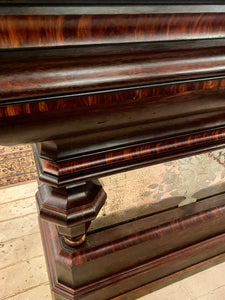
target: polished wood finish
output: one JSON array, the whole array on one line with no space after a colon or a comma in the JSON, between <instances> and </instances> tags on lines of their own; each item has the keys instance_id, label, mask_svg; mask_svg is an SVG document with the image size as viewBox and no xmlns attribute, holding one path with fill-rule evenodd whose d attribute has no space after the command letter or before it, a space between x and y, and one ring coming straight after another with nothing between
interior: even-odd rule
<instances>
[{"instance_id":1,"label":"polished wood finish","mask_svg":"<svg viewBox=\"0 0 225 300\"><path fill-rule=\"evenodd\" d=\"M206 132L202 135L199 133L195 135L189 136L179 140L170 140L166 142L159 142L152 144L145 144L144 146L136 147L124 150L120 150L100 155L92 156L82 159L72 159L64 163L56 163L45 159L41 159L38 165L40 179L47 183L58 187L79 182L86 178L90 179L100 177L150 165L189 156L194 154L201 153L210 150L215 150L224 147L225 143L224 137L225 137L224 129L220 130Z\"/></svg>"},{"instance_id":2,"label":"polished wood finish","mask_svg":"<svg viewBox=\"0 0 225 300\"><path fill-rule=\"evenodd\" d=\"M100 165L101 168L110 163L110 169L113 170L113 163L127 162L132 164L135 160L147 157L151 160L151 158L156 159L158 154L161 159L163 153L166 157L168 153L172 154L173 150L177 152L180 150L185 151L189 146L189 151L192 146L198 146L200 147L206 145L213 145L214 141L220 141L224 146L225 132L225 128L215 130L211 131L211 130L201 133L189 135L175 139L167 139L166 141L160 140L156 142L152 143L147 142L143 145L128 148L128 147L124 150L119 150L109 151L104 154L90 155L90 158L80 158L69 161L63 162L53 162L43 159L40 161L43 172L59 177L63 175L72 173L80 171L86 169L91 170L91 168L99 167Z\"/></svg>"},{"instance_id":3,"label":"polished wood finish","mask_svg":"<svg viewBox=\"0 0 225 300\"><path fill-rule=\"evenodd\" d=\"M138 44L114 46L97 46L55 49L53 54L51 50L38 50L10 51L12 52L4 51L1 54L1 72L2 76L0 79L1 97L1 101L25 98L67 94L88 91L103 90L144 85L148 84L196 78L203 78L223 75L225 58L224 54L225 44L223 39L214 39L210 44L205 41L188 41L168 42L148 44ZM225 20L225 13L222 18Z\"/></svg>"},{"instance_id":4,"label":"polished wood finish","mask_svg":"<svg viewBox=\"0 0 225 300\"><path fill-rule=\"evenodd\" d=\"M95 44L103 44L141 42L146 42L162 40L199 39L210 38L220 38L225 37L225 21L223 13L191 14L163 14L141 14L129 15L125 14L113 15L87 15L41 16L0 16L0 33L2 37L0 43L0 48L13 48L43 46L51 46Z\"/></svg>"},{"instance_id":5,"label":"polished wood finish","mask_svg":"<svg viewBox=\"0 0 225 300\"><path fill-rule=\"evenodd\" d=\"M159 128L159 136L162 136L163 126L166 122L168 126L168 132L162 137L179 135L181 133L188 133L198 131L202 128L204 122L204 129L215 129L223 126L224 96L224 89L220 89L216 88L215 90L195 92L163 97L147 97L139 101L139 99L130 100L118 106L113 104L98 106L69 109L70 108L54 111L48 111L41 113L35 113L1 118L0 123L2 130L0 133L0 137L2 144L10 144L32 142L37 142L49 140L64 139L75 135L78 139L82 139L82 135L86 134L86 139L82 141L81 152L86 151L87 144L91 145L95 141L111 140L112 142L108 141L107 145L121 145L131 143L135 140L139 142L156 136L154 129ZM182 110L182 115L178 116ZM48 126L48 130L44 129Z\"/></svg>"},{"instance_id":6,"label":"polished wood finish","mask_svg":"<svg viewBox=\"0 0 225 300\"><path fill-rule=\"evenodd\" d=\"M224 259L224 222L225 206L224 195L215 196L181 208L170 208L166 211L146 216L94 232L89 227L91 221L96 217L106 198L105 192L96 180L100 177L116 173L224 147L225 143L225 1L199 0L113 0L46 0L0 0L0 145L14 145L20 143L32 143L40 182L37 196L43 240L55 299L106 299L114 297L118 299L131 299L145 291L150 291L165 284L189 270L194 270L218 259Z\"/></svg>"},{"instance_id":7,"label":"polished wood finish","mask_svg":"<svg viewBox=\"0 0 225 300\"><path fill-rule=\"evenodd\" d=\"M38 191L36 196L40 214L43 219L53 222L57 224L58 232L64 236L66 243L72 246L77 246L85 241L85 235L90 225L91 221L95 219L99 211L103 205L106 199L106 194L98 181L93 182L84 182L71 187L67 187L59 189L54 188L41 183L39 186Z\"/></svg>"},{"instance_id":8,"label":"polished wood finish","mask_svg":"<svg viewBox=\"0 0 225 300\"><path fill-rule=\"evenodd\" d=\"M222 90L225 86L225 78L221 77L209 79L202 79L165 83L153 84L137 88L124 88L99 92L85 93L80 93L77 95L63 95L60 97L41 99L35 99L35 102L30 99L22 99L14 101L13 100L9 101L5 100L0 101L0 116L5 122L7 125L7 117L15 117L21 115L28 115L32 114L38 117L44 116L42 113L50 111L60 111L58 117L67 109L73 110L75 114L78 109L91 107L92 108L97 108L102 106L104 108L108 105L119 105L128 103L137 102L147 99L151 102L156 97L167 97L184 94L196 91L211 90Z\"/></svg>"},{"instance_id":9,"label":"polished wood finish","mask_svg":"<svg viewBox=\"0 0 225 300\"><path fill-rule=\"evenodd\" d=\"M50 276L53 284L53 291L58 294L56 299L107 299L118 296L122 299L129 299L128 295L119 296L130 290L150 282L154 285L164 277L176 275L176 273L190 266L209 260L213 256L224 253L224 195L201 200L199 203L191 204L188 212L183 208L177 208L160 214L142 218L132 222L94 233L89 233L87 237L87 243L75 249L60 245L60 239L54 226L41 221L41 226L45 243L45 249L51 272ZM49 243L50 239L54 244ZM92 272L93 268L97 271ZM58 295L59 290L61 296Z\"/></svg>"}]
</instances>

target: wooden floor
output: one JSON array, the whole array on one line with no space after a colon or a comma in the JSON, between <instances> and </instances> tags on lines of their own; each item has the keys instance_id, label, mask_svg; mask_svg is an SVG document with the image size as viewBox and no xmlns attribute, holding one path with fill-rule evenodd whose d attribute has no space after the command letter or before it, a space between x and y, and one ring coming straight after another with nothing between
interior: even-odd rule
<instances>
[{"instance_id":1,"label":"wooden floor","mask_svg":"<svg viewBox=\"0 0 225 300\"><path fill-rule=\"evenodd\" d=\"M15 186L8 188L0 189L0 299L27 300L38 300L51 299L49 284L45 264L38 225L37 219L36 206L34 196L37 186L36 182L32 182L21 185ZM181 281L142 298L142 300L196 300L225 300L225 263L224 263Z\"/></svg>"}]
</instances>

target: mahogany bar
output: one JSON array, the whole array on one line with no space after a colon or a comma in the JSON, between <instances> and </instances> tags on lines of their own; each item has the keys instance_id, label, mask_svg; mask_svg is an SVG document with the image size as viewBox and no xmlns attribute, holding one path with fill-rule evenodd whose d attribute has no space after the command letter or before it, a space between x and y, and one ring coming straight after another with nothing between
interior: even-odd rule
<instances>
[{"instance_id":1,"label":"mahogany bar","mask_svg":"<svg viewBox=\"0 0 225 300\"><path fill-rule=\"evenodd\" d=\"M66 0L0 0L0 145L10 145L31 143L39 176L39 186L36 197L38 207L41 232L53 297L57 300L74 299L92 300L119 299L134 299L225 260L225 194L209 195L194 203L179 207L174 198L168 207L160 205L157 211L153 210L121 222L117 221L112 225L95 227L95 221L106 200L106 194L100 182L102 177L225 147L225 1L197 0Z\"/></svg>"}]
</instances>

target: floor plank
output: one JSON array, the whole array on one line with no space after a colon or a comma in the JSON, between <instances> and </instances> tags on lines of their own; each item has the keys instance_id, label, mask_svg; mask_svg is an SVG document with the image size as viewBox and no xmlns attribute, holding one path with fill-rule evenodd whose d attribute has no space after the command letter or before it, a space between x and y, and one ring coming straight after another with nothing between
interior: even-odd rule
<instances>
[{"instance_id":1,"label":"floor plank","mask_svg":"<svg viewBox=\"0 0 225 300\"><path fill-rule=\"evenodd\" d=\"M23 217L12 220L6 221L0 223L0 243L4 243L4 242L24 237L24 236L36 233L40 232L39 231L39 229L37 217L37 213L32 213L29 215L27 215Z\"/></svg>"},{"instance_id":2,"label":"floor plank","mask_svg":"<svg viewBox=\"0 0 225 300\"><path fill-rule=\"evenodd\" d=\"M188 290L189 294L191 295L193 299L196 299L205 295L210 294L210 292L225 285L224 272L225 274L225 263L223 263L218 265L204 271L205 272L198 273L190 277L189 277L182 281L180 283L185 290ZM224 293L224 298L222 299L225 299L225 295Z\"/></svg>"},{"instance_id":3,"label":"floor plank","mask_svg":"<svg viewBox=\"0 0 225 300\"><path fill-rule=\"evenodd\" d=\"M41 285L25 292L12 297L10 298L13 300L50 300L51 298L51 294L50 287L48 283Z\"/></svg>"},{"instance_id":4,"label":"floor plank","mask_svg":"<svg viewBox=\"0 0 225 300\"><path fill-rule=\"evenodd\" d=\"M5 243L0 243L0 270L23 261L29 260L35 257L43 255L43 249L41 241L40 233L38 232L33 234L31 234L11 241L3 242Z\"/></svg>"},{"instance_id":5,"label":"floor plank","mask_svg":"<svg viewBox=\"0 0 225 300\"><path fill-rule=\"evenodd\" d=\"M14 201L1 204L0 205L0 212L1 210L0 218L0 222L14 219L19 217L24 216L31 213L35 213L37 212L36 205L36 201L34 196L24 199L16 200Z\"/></svg>"},{"instance_id":6,"label":"floor plank","mask_svg":"<svg viewBox=\"0 0 225 300\"><path fill-rule=\"evenodd\" d=\"M24 199L30 197L34 197L35 194L37 190L37 182L35 181L36 182L31 182L23 184L13 186L5 188L0 188L0 204L6 203L17 200Z\"/></svg>"},{"instance_id":7,"label":"floor plank","mask_svg":"<svg viewBox=\"0 0 225 300\"><path fill-rule=\"evenodd\" d=\"M170 285L153 293L140 298L138 299L141 300L193 300L193 299L187 291L181 286L179 282L177 282L175 283Z\"/></svg>"},{"instance_id":8,"label":"floor plank","mask_svg":"<svg viewBox=\"0 0 225 300\"><path fill-rule=\"evenodd\" d=\"M46 268L44 256L36 258L19 263L4 269L0 271L0 279L1 279L0 283L1 299L9 298L27 290L42 284L48 282L48 278Z\"/></svg>"}]
</instances>

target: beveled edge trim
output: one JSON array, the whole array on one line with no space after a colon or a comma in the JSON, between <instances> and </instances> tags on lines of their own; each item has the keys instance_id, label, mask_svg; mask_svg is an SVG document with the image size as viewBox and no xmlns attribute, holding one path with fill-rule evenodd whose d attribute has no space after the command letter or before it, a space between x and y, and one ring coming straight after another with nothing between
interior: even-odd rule
<instances>
[{"instance_id":1,"label":"beveled edge trim","mask_svg":"<svg viewBox=\"0 0 225 300\"><path fill-rule=\"evenodd\" d=\"M111 175L132 170L153 165L187 157L189 156L201 154L208 151L212 151L220 149L225 147L225 140L210 143L206 145L186 149L182 149L163 156L162 155L155 158L146 157L127 162L121 162L93 168L79 171L75 173L71 173L67 175L59 176L55 176L44 172L43 170L36 150L37 146L33 144L33 149L36 165L38 172L39 178L41 181L51 185L55 187L62 187L84 181L85 180L89 180Z\"/></svg>"},{"instance_id":2,"label":"beveled edge trim","mask_svg":"<svg viewBox=\"0 0 225 300\"><path fill-rule=\"evenodd\" d=\"M75 299L79 296L82 298L82 296L85 297L85 290L87 294L86 288L88 288L89 293L96 290L106 286L108 281L115 283L124 279L131 278L148 271L151 267L152 263L151 261L147 263L138 266L114 275L109 276L104 279L97 282L84 287L77 290L70 288L63 284L58 282L56 276L53 261L53 255L49 255L49 243L46 237L46 225L49 227L50 224L44 223L39 218L39 222L42 234L41 234L45 250L46 260L48 267L49 276L51 284L52 291L65 297L70 300ZM165 255L153 261L156 266L158 264L155 262L168 264L175 259L176 261L182 255L190 256L190 251L193 253L197 253L202 250L202 248L208 249L222 244L225 240L225 235L224 233L194 244L185 248L183 248L168 255ZM225 253L223 252L215 256L199 262L189 267L166 276L158 280L148 283L141 287L156 287L157 290L157 283L164 282L169 278L181 275L185 272L196 270L197 267L206 267L207 269L207 264L211 262L216 259L217 260L225 259ZM130 299L128 298L124 298L124 295L128 295L140 289L140 287L119 296L115 299Z\"/></svg>"},{"instance_id":3,"label":"beveled edge trim","mask_svg":"<svg viewBox=\"0 0 225 300\"><path fill-rule=\"evenodd\" d=\"M72 14L76 15L91 14L93 15L98 14L109 14L109 6L83 6L67 5L47 6L43 7L40 5L15 5L2 5L0 2L0 15L68 15ZM149 13L153 14L174 13L191 13L195 12L202 13L220 13L225 12L225 3L218 2L218 4L206 4L198 5L200 4L192 5L142 5L130 6L132 5L124 6L126 5L116 6L110 7L110 14L136 14Z\"/></svg>"}]
</instances>

